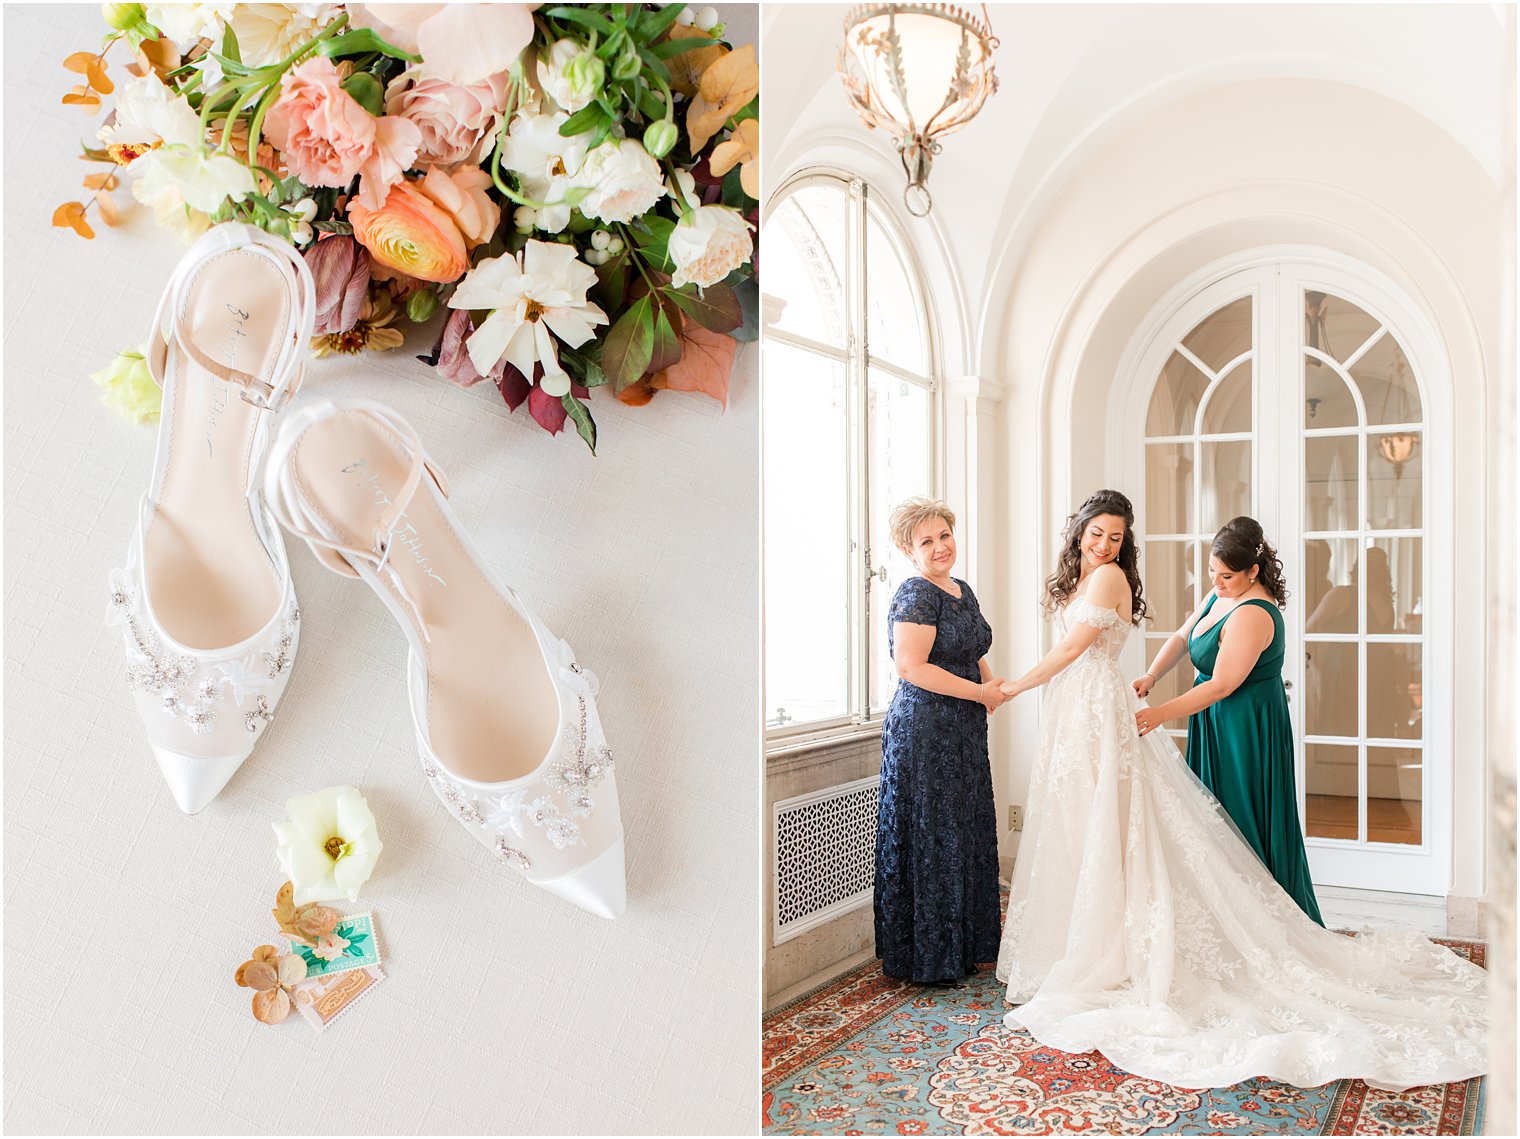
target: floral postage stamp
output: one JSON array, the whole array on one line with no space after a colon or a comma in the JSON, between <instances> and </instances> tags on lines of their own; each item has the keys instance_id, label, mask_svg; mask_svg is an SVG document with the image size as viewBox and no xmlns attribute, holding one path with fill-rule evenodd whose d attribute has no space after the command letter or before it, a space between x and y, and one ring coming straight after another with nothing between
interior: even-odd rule
<instances>
[{"instance_id":1,"label":"floral postage stamp","mask_svg":"<svg viewBox=\"0 0 1520 1139\"><path fill-rule=\"evenodd\" d=\"M308 978L316 978L377 965L380 961L379 947L372 913L344 916L329 934L318 939L315 948L290 940L290 952L300 956L306 961Z\"/></svg>"},{"instance_id":2,"label":"floral postage stamp","mask_svg":"<svg viewBox=\"0 0 1520 1139\"><path fill-rule=\"evenodd\" d=\"M302 983L295 990L295 1006L302 1016L320 1033L358 1000L384 979L384 974L378 966L372 965L364 968L326 975Z\"/></svg>"}]
</instances>

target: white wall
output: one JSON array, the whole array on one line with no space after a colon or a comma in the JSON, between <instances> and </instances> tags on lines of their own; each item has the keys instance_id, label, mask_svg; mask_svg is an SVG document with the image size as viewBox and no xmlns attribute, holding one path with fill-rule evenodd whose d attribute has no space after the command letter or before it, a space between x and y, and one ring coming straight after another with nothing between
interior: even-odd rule
<instances>
[{"instance_id":1,"label":"white wall","mask_svg":"<svg viewBox=\"0 0 1520 1139\"><path fill-rule=\"evenodd\" d=\"M904 229L918 242L941 316L944 376L980 376L1002 404L966 469L948 471L953 506L965 506L966 482L990 466L996 485L977 505L979 592L994 617L996 665L1011 672L1024 669L1047 644L1036 603L1059 525L1072 504L1110 476L1118 446L1100 413L1092 427L1073 425L1073 413L1106 407L1122 349L1155 300L1191 272L1228 253L1283 242L1317 245L1357 258L1397 282L1435 326L1455 376L1453 443L1455 547L1431 555L1450 558L1456 576L1459 682L1454 685L1455 831L1452 893L1475 898L1484 888L1486 566L1496 561L1484 523L1490 497L1483 409L1499 409L1503 243L1513 240L1504 209L1507 39L1491 5L992 5L1002 89L966 129L949 139L930 179L936 210L926 222L904 217ZM832 71L846 5L790 5L766 10L765 167L768 186L820 159L859 170L885 191L902 184L894 153L850 113ZM994 720L993 748L1000 804L1022 801L1036 727L1036 704L1025 700ZM966 422L963 410L947 405L946 423Z\"/></svg>"}]
</instances>

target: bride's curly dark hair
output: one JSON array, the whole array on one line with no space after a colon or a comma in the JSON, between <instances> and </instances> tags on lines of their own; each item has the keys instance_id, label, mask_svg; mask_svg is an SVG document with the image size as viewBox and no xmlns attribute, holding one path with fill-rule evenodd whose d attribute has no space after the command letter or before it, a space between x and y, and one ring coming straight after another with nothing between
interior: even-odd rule
<instances>
[{"instance_id":1,"label":"bride's curly dark hair","mask_svg":"<svg viewBox=\"0 0 1520 1139\"><path fill-rule=\"evenodd\" d=\"M1116 563L1125 574L1132 593L1132 623L1138 625L1147 612L1138 565L1138 548L1134 533L1134 512L1130 500L1120 492L1104 489L1093 494L1066 520L1056 572L1047 579L1044 605L1049 612L1059 609L1071 598L1081 577L1081 538L1088 525L1096 516L1109 515L1121 517L1126 527Z\"/></svg>"},{"instance_id":2,"label":"bride's curly dark hair","mask_svg":"<svg viewBox=\"0 0 1520 1139\"><path fill-rule=\"evenodd\" d=\"M1289 594L1286 587L1284 569L1276 550L1267 540L1261 523L1247 516L1237 516L1218 531L1211 544L1210 553L1221 560L1233 572L1247 572L1254 564L1259 570L1259 581L1280 608L1285 608Z\"/></svg>"}]
</instances>

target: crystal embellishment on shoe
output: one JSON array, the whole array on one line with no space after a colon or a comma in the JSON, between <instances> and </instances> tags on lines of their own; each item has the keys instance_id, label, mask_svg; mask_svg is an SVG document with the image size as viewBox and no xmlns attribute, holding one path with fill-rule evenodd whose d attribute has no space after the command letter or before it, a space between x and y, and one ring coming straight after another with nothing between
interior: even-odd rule
<instances>
[{"instance_id":1,"label":"crystal embellishment on shoe","mask_svg":"<svg viewBox=\"0 0 1520 1139\"><path fill-rule=\"evenodd\" d=\"M299 614L280 530L252 477L271 438L271 416L298 388L314 319L314 285L305 261L292 246L250 225L227 223L212 227L186 252L164 290L149 333L147 369L163 390L163 406L151 478L140 503L125 567L109 574L110 622L123 626L128 682L154 758L180 809L195 814L218 794L266 730L286 684L299 641Z\"/></svg>"},{"instance_id":2,"label":"crystal embellishment on shoe","mask_svg":"<svg viewBox=\"0 0 1520 1139\"><path fill-rule=\"evenodd\" d=\"M265 476L265 499L282 526L305 541L328 569L366 582L393 613L408 641L408 692L423 775L455 821L528 882L602 918L615 918L625 909L624 848L613 758L595 704L598 681L483 560L447 503L447 485L410 426L390 409L368 400L309 402L283 422Z\"/></svg>"}]
</instances>

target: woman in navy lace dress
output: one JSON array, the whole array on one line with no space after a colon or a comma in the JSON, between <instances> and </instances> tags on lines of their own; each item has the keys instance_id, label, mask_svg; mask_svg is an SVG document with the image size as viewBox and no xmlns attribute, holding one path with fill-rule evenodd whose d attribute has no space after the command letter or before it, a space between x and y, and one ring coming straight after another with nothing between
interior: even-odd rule
<instances>
[{"instance_id":1,"label":"woman in navy lace dress","mask_svg":"<svg viewBox=\"0 0 1520 1139\"><path fill-rule=\"evenodd\" d=\"M955 560L954 515L943 502L916 497L896 507L891 518L892 538L919 570L898 589L889 612L889 641L899 681L883 729L883 760L877 829L874 897L876 949L886 975L923 982L952 982L974 972L978 963L996 960L1000 937L997 841L987 742L987 717L1004 699L985 659L993 637L968 584L950 576Z\"/></svg>"}]
</instances>

